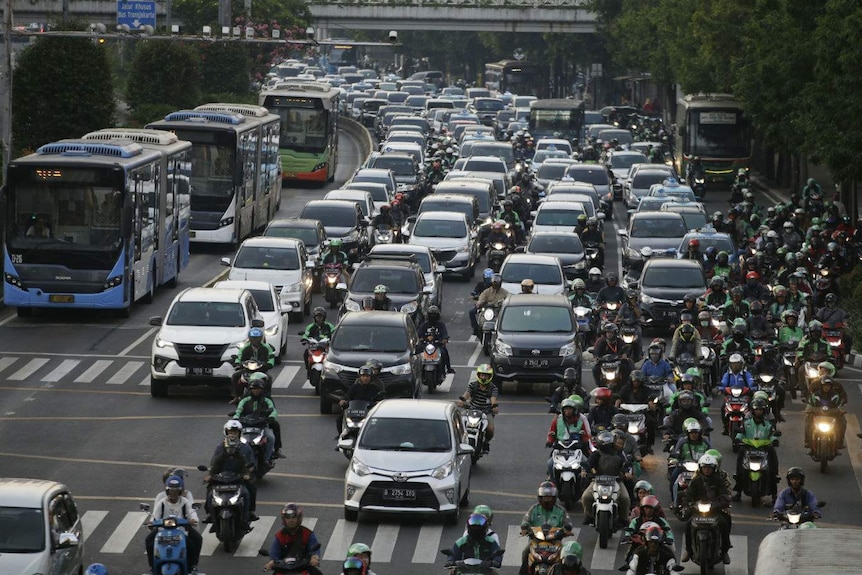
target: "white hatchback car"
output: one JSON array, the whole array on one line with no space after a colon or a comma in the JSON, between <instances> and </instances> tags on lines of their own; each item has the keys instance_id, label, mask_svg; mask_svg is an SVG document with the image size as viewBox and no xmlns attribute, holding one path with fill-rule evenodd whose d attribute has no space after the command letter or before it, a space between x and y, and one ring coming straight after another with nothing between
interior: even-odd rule
<instances>
[{"instance_id":1,"label":"white hatchback car","mask_svg":"<svg viewBox=\"0 0 862 575\"><path fill-rule=\"evenodd\" d=\"M202 288L187 288L175 297L168 310L165 318L158 316L149 318L149 324L160 327L153 341L151 355L150 391L153 397L167 397L169 384L227 386L235 370L233 358L248 340L248 333L253 326L263 328L265 324L252 295L248 290Z\"/></svg>"},{"instance_id":2,"label":"white hatchback car","mask_svg":"<svg viewBox=\"0 0 862 575\"><path fill-rule=\"evenodd\" d=\"M554 256L516 253L507 255L500 268L500 273L503 282L502 287L512 294L521 293L521 282L526 279L531 279L534 283L534 294L566 294L567 282L559 259Z\"/></svg>"},{"instance_id":3,"label":"white hatchback car","mask_svg":"<svg viewBox=\"0 0 862 575\"><path fill-rule=\"evenodd\" d=\"M216 283L212 286L218 289L246 289L251 293L265 322L264 330L265 336L265 341L275 349L277 357L283 356L287 349L288 337L289 311L283 307L278 293L272 284L259 281L224 280Z\"/></svg>"}]
</instances>

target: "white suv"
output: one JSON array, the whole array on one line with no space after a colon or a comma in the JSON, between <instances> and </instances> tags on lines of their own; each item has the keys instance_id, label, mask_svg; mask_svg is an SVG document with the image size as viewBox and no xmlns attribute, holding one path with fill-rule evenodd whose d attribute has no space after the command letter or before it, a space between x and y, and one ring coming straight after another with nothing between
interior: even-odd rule
<instances>
[{"instance_id":1,"label":"white suv","mask_svg":"<svg viewBox=\"0 0 862 575\"><path fill-rule=\"evenodd\" d=\"M152 344L150 388L152 397L165 397L170 383L186 385L228 385L234 371L233 358L247 341L249 330L253 327L264 328L265 324L252 295L247 289L190 288L177 295L169 307L166 317L150 317L149 324L161 327Z\"/></svg>"}]
</instances>

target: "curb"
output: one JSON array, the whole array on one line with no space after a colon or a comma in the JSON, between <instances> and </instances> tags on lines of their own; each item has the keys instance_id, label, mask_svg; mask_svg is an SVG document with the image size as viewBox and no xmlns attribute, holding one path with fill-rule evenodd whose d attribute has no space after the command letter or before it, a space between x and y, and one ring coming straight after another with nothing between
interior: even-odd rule
<instances>
[{"instance_id":1,"label":"curb","mask_svg":"<svg viewBox=\"0 0 862 575\"><path fill-rule=\"evenodd\" d=\"M862 369L862 355L858 354L852 351L848 356L848 360L845 365L858 369Z\"/></svg>"}]
</instances>

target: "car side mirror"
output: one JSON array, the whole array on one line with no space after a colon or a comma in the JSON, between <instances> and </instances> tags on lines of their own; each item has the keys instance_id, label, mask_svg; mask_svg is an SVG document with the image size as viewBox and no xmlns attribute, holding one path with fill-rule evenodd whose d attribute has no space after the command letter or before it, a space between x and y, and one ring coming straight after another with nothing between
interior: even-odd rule
<instances>
[{"instance_id":1,"label":"car side mirror","mask_svg":"<svg viewBox=\"0 0 862 575\"><path fill-rule=\"evenodd\" d=\"M424 286L422 290L423 295L424 294L430 295L434 292L433 287L429 286Z\"/></svg>"},{"instance_id":2,"label":"car side mirror","mask_svg":"<svg viewBox=\"0 0 862 575\"><path fill-rule=\"evenodd\" d=\"M311 268L315 267L316 265L316 260L312 259L308 259L307 261L306 259L306 267Z\"/></svg>"},{"instance_id":3,"label":"car side mirror","mask_svg":"<svg viewBox=\"0 0 862 575\"><path fill-rule=\"evenodd\" d=\"M409 223L415 223L417 216L415 215L410 215L412 216L408 216L406 221Z\"/></svg>"},{"instance_id":4,"label":"car side mirror","mask_svg":"<svg viewBox=\"0 0 862 575\"><path fill-rule=\"evenodd\" d=\"M629 282L627 287L630 289L635 289L635 290L639 288L639 282L635 281L633 282ZM650 318L648 320L651 324L652 319Z\"/></svg>"},{"instance_id":5,"label":"car side mirror","mask_svg":"<svg viewBox=\"0 0 862 575\"><path fill-rule=\"evenodd\" d=\"M223 257L225 258L221 258L220 263L221 261L221 265L229 267L231 266L231 259L227 257Z\"/></svg>"},{"instance_id":6,"label":"car side mirror","mask_svg":"<svg viewBox=\"0 0 862 575\"><path fill-rule=\"evenodd\" d=\"M445 266L441 264L437 264L435 268L435 272L437 273L441 273L441 274L445 272Z\"/></svg>"},{"instance_id":7,"label":"car side mirror","mask_svg":"<svg viewBox=\"0 0 862 575\"><path fill-rule=\"evenodd\" d=\"M257 319L253 319L251 323L252 327L260 328L264 328L265 327L265 323L263 319L255 318Z\"/></svg>"},{"instance_id":8,"label":"car side mirror","mask_svg":"<svg viewBox=\"0 0 862 575\"><path fill-rule=\"evenodd\" d=\"M471 231L470 234L470 238L474 240L477 239L478 235L477 232L473 231Z\"/></svg>"},{"instance_id":9,"label":"car side mirror","mask_svg":"<svg viewBox=\"0 0 862 575\"><path fill-rule=\"evenodd\" d=\"M470 455L474 453L474 448L468 443L459 444L457 455Z\"/></svg>"},{"instance_id":10,"label":"car side mirror","mask_svg":"<svg viewBox=\"0 0 862 575\"><path fill-rule=\"evenodd\" d=\"M526 253L526 246L518 246L514 249L514 253L518 253L521 254Z\"/></svg>"},{"instance_id":11,"label":"car side mirror","mask_svg":"<svg viewBox=\"0 0 862 575\"><path fill-rule=\"evenodd\" d=\"M340 450L352 449L354 445L354 438L346 437L348 438L340 438L337 444L337 448Z\"/></svg>"},{"instance_id":12,"label":"car side mirror","mask_svg":"<svg viewBox=\"0 0 862 575\"><path fill-rule=\"evenodd\" d=\"M149 325L156 326L161 326L163 322L163 318L160 316L152 316L154 317L150 317L148 321Z\"/></svg>"},{"instance_id":13,"label":"car side mirror","mask_svg":"<svg viewBox=\"0 0 862 575\"><path fill-rule=\"evenodd\" d=\"M597 212L596 217L600 220L605 220L607 216L606 215L604 212Z\"/></svg>"},{"instance_id":14,"label":"car side mirror","mask_svg":"<svg viewBox=\"0 0 862 575\"><path fill-rule=\"evenodd\" d=\"M621 237L626 237L628 236L628 232L625 230L617 230L617 234Z\"/></svg>"}]
</instances>

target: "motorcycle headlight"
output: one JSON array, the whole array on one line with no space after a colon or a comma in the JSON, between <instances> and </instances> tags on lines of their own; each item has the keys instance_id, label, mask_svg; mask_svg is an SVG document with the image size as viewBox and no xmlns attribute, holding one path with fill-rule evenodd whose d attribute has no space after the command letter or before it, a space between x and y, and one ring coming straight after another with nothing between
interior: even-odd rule
<instances>
[{"instance_id":1,"label":"motorcycle headlight","mask_svg":"<svg viewBox=\"0 0 862 575\"><path fill-rule=\"evenodd\" d=\"M630 344L634 342L636 338L636 334L622 334L622 339L625 344Z\"/></svg>"},{"instance_id":2,"label":"motorcycle headlight","mask_svg":"<svg viewBox=\"0 0 862 575\"><path fill-rule=\"evenodd\" d=\"M685 462L684 461L683 466L686 471L693 472L697 471L698 465L696 461L692 461L690 460Z\"/></svg>"},{"instance_id":3,"label":"motorcycle headlight","mask_svg":"<svg viewBox=\"0 0 862 575\"><path fill-rule=\"evenodd\" d=\"M638 433L639 429L639 427L638 422L634 421L629 421L628 424L627 429L628 433L634 435Z\"/></svg>"},{"instance_id":4,"label":"motorcycle headlight","mask_svg":"<svg viewBox=\"0 0 862 575\"><path fill-rule=\"evenodd\" d=\"M617 373L615 369L602 369L603 376L607 379L610 380L615 380L617 376Z\"/></svg>"},{"instance_id":5,"label":"motorcycle headlight","mask_svg":"<svg viewBox=\"0 0 862 575\"><path fill-rule=\"evenodd\" d=\"M740 388L731 388L731 395L736 398L740 397L742 393L742 389Z\"/></svg>"},{"instance_id":6,"label":"motorcycle headlight","mask_svg":"<svg viewBox=\"0 0 862 575\"><path fill-rule=\"evenodd\" d=\"M612 488L609 486L600 486L598 490L600 498L601 497L610 497L612 492Z\"/></svg>"},{"instance_id":7,"label":"motorcycle headlight","mask_svg":"<svg viewBox=\"0 0 862 575\"><path fill-rule=\"evenodd\" d=\"M382 371L387 371L395 375L409 375L412 371L411 365L409 363L406 363L393 366L390 368L386 368Z\"/></svg>"},{"instance_id":8,"label":"motorcycle headlight","mask_svg":"<svg viewBox=\"0 0 862 575\"><path fill-rule=\"evenodd\" d=\"M834 341L830 340L828 342L831 347L838 347L841 345L841 341L840 340Z\"/></svg>"},{"instance_id":9,"label":"motorcycle headlight","mask_svg":"<svg viewBox=\"0 0 862 575\"><path fill-rule=\"evenodd\" d=\"M361 307L360 304L350 299L345 299L344 303L346 311L360 311Z\"/></svg>"},{"instance_id":10,"label":"motorcycle headlight","mask_svg":"<svg viewBox=\"0 0 862 575\"><path fill-rule=\"evenodd\" d=\"M512 356L512 347L508 344L504 342L498 340L495 344L495 352L500 355L509 357Z\"/></svg>"},{"instance_id":11,"label":"motorcycle headlight","mask_svg":"<svg viewBox=\"0 0 862 575\"><path fill-rule=\"evenodd\" d=\"M416 301L412 301L403 305L400 309L401 312L409 314L413 313L418 309L418 305Z\"/></svg>"},{"instance_id":12,"label":"motorcycle headlight","mask_svg":"<svg viewBox=\"0 0 862 575\"><path fill-rule=\"evenodd\" d=\"M833 423L826 421L819 421L816 425L817 429L822 433L830 433L833 428Z\"/></svg>"},{"instance_id":13,"label":"motorcycle headlight","mask_svg":"<svg viewBox=\"0 0 862 575\"><path fill-rule=\"evenodd\" d=\"M607 302L606 306L608 310L613 311L617 310L618 306L619 308L619 303L615 302Z\"/></svg>"},{"instance_id":14,"label":"motorcycle headlight","mask_svg":"<svg viewBox=\"0 0 862 575\"><path fill-rule=\"evenodd\" d=\"M218 505L223 505L224 503L224 499L218 494L214 492L213 495L213 501Z\"/></svg>"},{"instance_id":15,"label":"motorcycle headlight","mask_svg":"<svg viewBox=\"0 0 862 575\"><path fill-rule=\"evenodd\" d=\"M173 349L175 347L173 343L169 341L157 337L155 340L156 347L161 348L171 348Z\"/></svg>"},{"instance_id":16,"label":"motorcycle headlight","mask_svg":"<svg viewBox=\"0 0 862 575\"><path fill-rule=\"evenodd\" d=\"M787 512L786 515L789 523L792 524L797 524L800 522L802 513L799 513Z\"/></svg>"},{"instance_id":17,"label":"motorcycle headlight","mask_svg":"<svg viewBox=\"0 0 862 575\"><path fill-rule=\"evenodd\" d=\"M424 349L425 353L430 355L435 353L436 351L436 346L431 343L427 343Z\"/></svg>"},{"instance_id":18,"label":"motorcycle headlight","mask_svg":"<svg viewBox=\"0 0 862 575\"><path fill-rule=\"evenodd\" d=\"M230 505L235 505L238 503L241 493L236 493L236 494L232 496L229 500Z\"/></svg>"},{"instance_id":19,"label":"motorcycle headlight","mask_svg":"<svg viewBox=\"0 0 862 575\"><path fill-rule=\"evenodd\" d=\"M697 504L697 508L700 513L704 514L709 512L711 508L711 504L708 502L698 502Z\"/></svg>"},{"instance_id":20,"label":"motorcycle headlight","mask_svg":"<svg viewBox=\"0 0 862 575\"><path fill-rule=\"evenodd\" d=\"M575 353L576 351L576 347L574 342L563 345L560 349L559 354L560 357L566 357Z\"/></svg>"},{"instance_id":21,"label":"motorcycle headlight","mask_svg":"<svg viewBox=\"0 0 862 575\"><path fill-rule=\"evenodd\" d=\"M700 350L701 352L701 358L704 360L708 360L710 356L710 348L706 346L701 346Z\"/></svg>"},{"instance_id":22,"label":"motorcycle headlight","mask_svg":"<svg viewBox=\"0 0 862 575\"><path fill-rule=\"evenodd\" d=\"M431 476L436 479L440 480L444 479L452 474L454 469L454 464L452 460L451 460L446 463L438 467L432 471Z\"/></svg>"},{"instance_id":23,"label":"motorcycle headlight","mask_svg":"<svg viewBox=\"0 0 862 575\"><path fill-rule=\"evenodd\" d=\"M770 374L761 374L760 378L761 378L762 382L767 383L769 383L773 381L774 377L774 375Z\"/></svg>"},{"instance_id":24,"label":"motorcycle headlight","mask_svg":"<svg viewBox=\"0 0 862 575\"><path fill-rule=\"evenodd\" d=\"M361 477L368 475L372 473L371 469L366 465L354 457L351 461L350 465L352 472Z\"/></svg>"},{"instance_id":25,"label":"motorcycle headlight","mask_svg":"<svg viewBox=\"0 0 862 575\"><path fill-rule=\"evenodd\" d=\"M640 299L643 304L651 305L654 301L654 298L646 294L642 293L641 292Z\"/></svg>"},{"instance_id":26,"label":"motorcycle headlight","mask_svg":"<svg viewBox=\"0 0 862 575\"><path fill-rule=\"evenodd\" d=\"M485 308L484 312L483 313L483 317L485 321L493 321L495 317L495 310L492 308Z\"/></svg>"}]
</instances>

